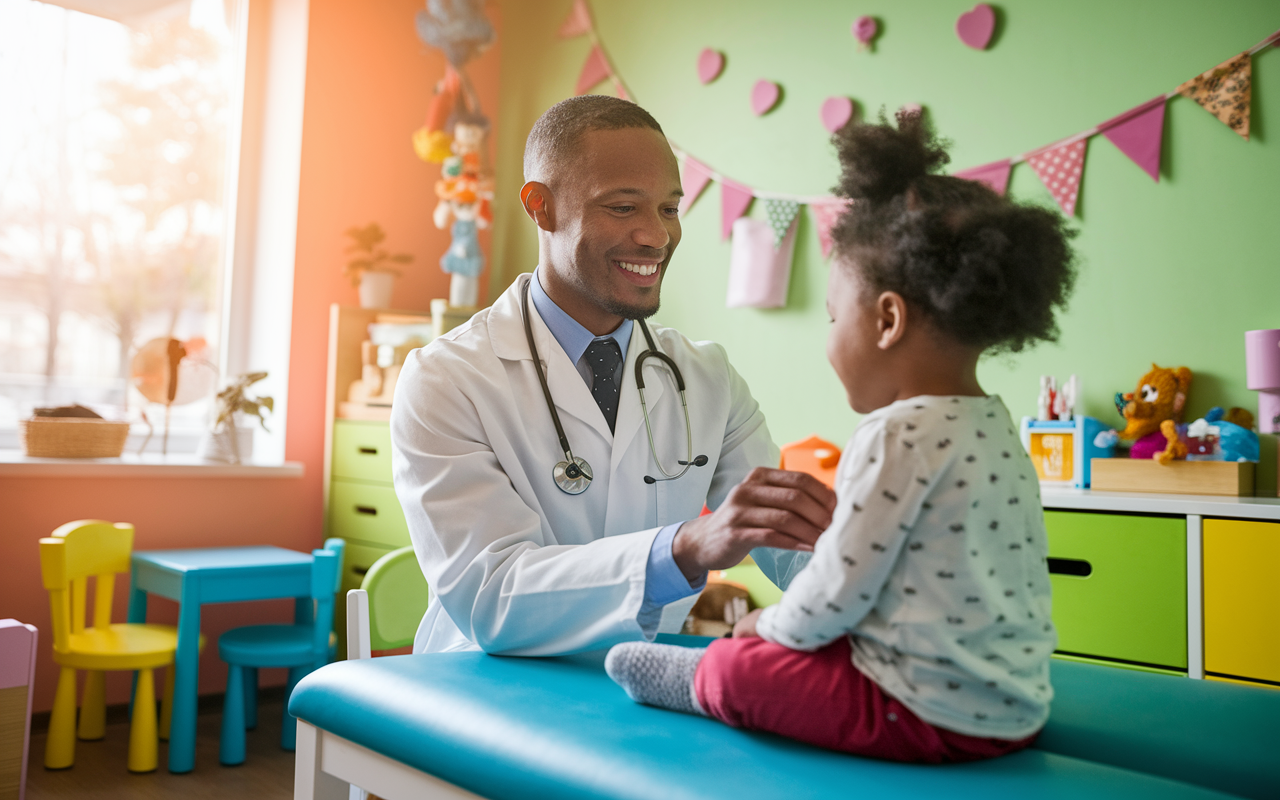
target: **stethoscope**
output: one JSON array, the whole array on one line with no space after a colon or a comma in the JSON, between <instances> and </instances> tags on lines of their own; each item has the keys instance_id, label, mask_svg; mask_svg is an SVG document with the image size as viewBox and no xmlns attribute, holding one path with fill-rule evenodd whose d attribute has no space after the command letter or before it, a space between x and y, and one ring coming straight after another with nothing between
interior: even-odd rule
<instances>
[{"instance_id":1,"label":"stethoscope","mask_svg":"<svg viewBox=\"0 0 1280 800\"><path fill-rule=\"evenodd\" d=\"M663 477L644 476L644 483L649 484L681 478L693 466L701 467L709 463L706 455L693 456L691 426L683 377L674 360L658 350L644 320L637 320L648 347L638 355L635 366L635 373L649 444L654 461ZM657 455L645 397L645 386L642 371L644 363L647 358L656 358L672 371L681 400L686 428L687 448L687 459L676 462L683 468L673 474L666 471ZM553 467L553 478L558 488L570 495L582 494L588 487L593 478L591 467L586 460L573 455L554 404L534 340L528 307L529 283L525 282L522 294L522 316L530 350L547 406L550 412L565 458Z\"/></svg>"}]
</instances>

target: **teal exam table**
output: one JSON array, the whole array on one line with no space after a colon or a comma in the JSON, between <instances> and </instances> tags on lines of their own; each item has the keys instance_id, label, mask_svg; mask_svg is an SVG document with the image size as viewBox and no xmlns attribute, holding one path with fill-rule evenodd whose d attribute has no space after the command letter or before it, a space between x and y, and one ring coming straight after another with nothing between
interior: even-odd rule
<instances>
[{"instance_id":1,"label":"teal exam table","mask_svg":"<svg viewBox=\"0 0 1280 800\"><path fill-rule=\"evenodd\" d=\"M1054 660L1051 674L1056 693L1050 720L1035 747L1003 759L963 765L925 766L881 762L818 749L767 734L736 730L715 721L636 705L603 673L603 651L543 659L498 657L476 652L401 656L334 663L312 673L298 683L288 707L298 719L295 799L346 800L351 783L390 800L448 798L607 800L801 798L1005 798L1110 800L1244 798L1280 798L1280 692ZM660 637L671 643L702 645L706 640L689 637Z\"/></svg>"}]
</instances>

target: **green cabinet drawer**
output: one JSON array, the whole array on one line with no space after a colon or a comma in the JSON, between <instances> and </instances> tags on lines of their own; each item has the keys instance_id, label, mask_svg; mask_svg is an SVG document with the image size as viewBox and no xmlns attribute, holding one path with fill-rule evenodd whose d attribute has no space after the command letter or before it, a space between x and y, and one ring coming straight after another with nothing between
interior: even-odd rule
<instances>
[{"instance_id":1,"label":"green cabinet drawer","mask_svg":"<svg viewBox=\"0 0 1280 800\"><path fill-rule=\"evenodd\" d=\"M388 423L345 420L336 420L334 424L331 470L333 477L387 483L391 483L392 479L390 430Z\"/></svg>"},{"instance_id":2,"label":"green cabinet drawer","mask_svg":"<svg viewBox=\"0 0 1280 800\"><path fill-rule=\"evenodd\" d=\"M348 541L346 547L346 551L340 591L344 598L347 591L360 588L364 576L372 565L380 558L398 548L377 546Z\"/></svg>"},{"instance_id":3,"label":"green cabinet drawer","mask_svg":"<svg viewBox=\"0 0 1280 800\"><path fill-rule=\"evenodd\" d=\"M335 479L331 482L329 507L330 521L329 535L390 548L402 547L411 543L406 523L394 489L387 485L375 485Z\"/></svg>"},{"instance_id":4,"label":"green cabinet drawer","mask_svg":"<svg viewBox=\"0 0 1280 800\"><path fill-rule=\"evenodd\" d=\"M1183 670L1187 669L1186 566L1186 519L1052 511L1044 513L1048 536L1054 622L1059 635L1058 651L1066 654L1121 660L1145 665Z\"/></svg>"}]
</instances>

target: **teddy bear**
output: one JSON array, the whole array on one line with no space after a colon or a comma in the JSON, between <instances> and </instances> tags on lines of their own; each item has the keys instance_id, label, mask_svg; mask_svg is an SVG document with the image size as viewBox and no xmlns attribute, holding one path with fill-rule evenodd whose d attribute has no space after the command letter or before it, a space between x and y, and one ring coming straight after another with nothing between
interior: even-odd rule
<instances>
[{"instance_id":1,"label":"teddy bear","mask_svg":"<svg viewBox=\"0 0 1280 800\"><path fill-rule=\"evenodd\" d=\"M1130 458L1151 458L1164 465L1173 460L1186 458L1187 448L1178 435L1177 425L1181 420L1192 375L1187 367L1162 368L1153 363L1152 369L1139 380L1136 391L1117 396L1117 405L1126 421L1126 427L1117 434L1119 439L1133 442L1130 451Z\"/></svg>"}]
</instances>

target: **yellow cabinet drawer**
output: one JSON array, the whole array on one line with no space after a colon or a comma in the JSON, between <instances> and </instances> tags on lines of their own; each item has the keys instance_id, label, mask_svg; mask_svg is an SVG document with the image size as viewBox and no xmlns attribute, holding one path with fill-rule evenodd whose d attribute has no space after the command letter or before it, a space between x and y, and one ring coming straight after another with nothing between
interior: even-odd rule
<instances>
[{"instance_id":1,"label":"yellow cabinet drawer","mask_svg":"<svg viewBox=\"0 0 1280 800\"><path fill-rule=\"evenodd\" d=\"M330 535L391 548L403 547L411 543L405 520L393 488L389 486L367 484L335 479L331 483L329 508L330 520Z\"/></svg>"},{"instance_id":2,"label":"yellow cabinet drawer","mask_svg":"<svg viewBox=\"0 0 1280 800\"><path fill-rule=\"evenodd\" d=\"M387 483L392 482L391 443L389 424L382 422L370 422L343 420L336 420L334 424L332 456L332 477Z\"/></svg>"},{"instance_id":3,"label":"yellow cabinet drawer","mask_svg":"<svg viewBox=\"0 0 1280 800\"><path fill-rule=\"evenodd\" d=\"M1280 581L1275 577L1280 564L1280 523L1208 519L1203 522L1204 627L1205 671L1219 676L1280 682Z\"/></svg>"}]
</instances>

